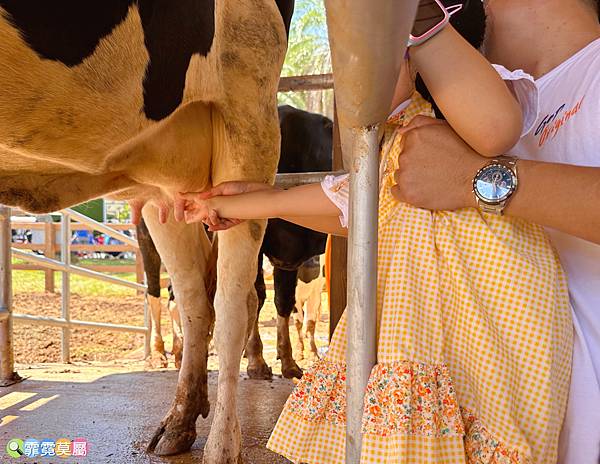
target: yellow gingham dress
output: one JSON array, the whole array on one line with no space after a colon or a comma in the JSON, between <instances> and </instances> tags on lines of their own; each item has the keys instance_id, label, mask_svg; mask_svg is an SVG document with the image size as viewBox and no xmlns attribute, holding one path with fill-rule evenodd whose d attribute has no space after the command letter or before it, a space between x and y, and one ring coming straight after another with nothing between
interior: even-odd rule
<instances>
[{"instance_id":1,"label":"yellow gingham dress","mask_svg":"<svg viewBox=\"0 0 600 464\"><path fill-rule=\"evenodd\" d=\"M394 129L407 123L417 114L432 115L431 106L417 94L397 121L388 121L383 147L379 218L378 285L378 363L372 370L364 399L362 463L527 464L547 464L556 463L558 437L567 401L572 344L572 326L565 279L557 258L542 228L517 218L486 215L471 207L453 212L420 209L395 200L390 191L402 144ZM325 357L309 368L289 398L266 447L297 463L318 464L342 464L345 452L345 376L346 318L343 314Z\"/></svg>"}]
</instances>

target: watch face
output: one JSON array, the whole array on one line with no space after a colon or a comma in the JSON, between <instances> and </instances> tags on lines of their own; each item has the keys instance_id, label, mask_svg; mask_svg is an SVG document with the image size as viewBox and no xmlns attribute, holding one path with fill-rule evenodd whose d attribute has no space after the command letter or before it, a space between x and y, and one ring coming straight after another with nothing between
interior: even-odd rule
<instances>
[{"instance_id":1,"label":"watch face","mask_svg":"<svg viewBox=\"0 0 600 464\"><path fill-rule=\"evenodd\" d=\"M511 170L505 166L493 164L483 168L476 177L474 181L474 188L475 192L479 198L486 202L493 203L498 203L506 200L515 189L515 179Z\"/></svg>"}]
</instances>

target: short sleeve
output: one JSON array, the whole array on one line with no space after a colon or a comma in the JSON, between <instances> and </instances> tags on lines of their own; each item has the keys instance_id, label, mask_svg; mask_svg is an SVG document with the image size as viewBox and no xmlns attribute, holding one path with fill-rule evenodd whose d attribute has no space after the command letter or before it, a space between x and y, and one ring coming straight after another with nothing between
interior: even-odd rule
<instances>
[{"instance_id":1,"label":"short sleeve","mask_svg":"<svg viewBox=\"0 0 600 464\"><path fill-rule=\"evenodd\" d=\"M493 64L493 66L505 82L519 103L521 107L523 115L523 131L521 136L528 134L532 129L537 119L539 111L539 101L538 90L533 77L521 70L511 71L500 65Z\"/></svg>"},{"instance_id":2,"label":"short sleeve","mask_svg":"<svg viewBox=\"0 0 600 464\"><path fill-rule=\"evenodd\" d=\"M329 175L325 177L321 183L321 186L325 194L340 211L340 222L343 227L348 228L349 196L349 173L337 176Z\"/></svg>"}]
</instances>

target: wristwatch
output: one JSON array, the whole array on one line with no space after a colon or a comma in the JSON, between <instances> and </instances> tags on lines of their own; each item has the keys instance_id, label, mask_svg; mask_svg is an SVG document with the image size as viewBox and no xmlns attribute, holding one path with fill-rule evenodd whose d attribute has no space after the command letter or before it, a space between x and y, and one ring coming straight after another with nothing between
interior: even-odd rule
<instances>
[{"instance_id":1,"label":"wristwatch","mask_svg":"<svg viewBox=\"0 0 600 464\"><path fill-rule=\"evenodd\" d=\"M477 172L473 180L473 190L479 209L484 212L498 215L502 215L504 209L517 188L518 184L517 167L517 159L504 156L492 160Z\"/></svg>"}]
</instances>

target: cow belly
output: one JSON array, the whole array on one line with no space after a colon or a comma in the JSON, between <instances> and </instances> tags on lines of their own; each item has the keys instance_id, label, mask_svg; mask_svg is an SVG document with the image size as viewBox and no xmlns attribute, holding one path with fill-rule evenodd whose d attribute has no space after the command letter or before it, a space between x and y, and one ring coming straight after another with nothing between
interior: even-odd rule
<instances>
[{"instance_id":1,"label":"cow belly","mask_svg":"<svg viewBox=\"0 0 600 464\"><path fill-rule=\"evenodd\" d=\"M0 106L3 110L0 119L0 142L5 148L19 152L22 157L50 160L88 172L94 172L102 162L102 155L111 148L131 138L149 124L141 111L143 104L142 82L148 61L148 54L144 45L144 37L137 8L130 8L126 17L110 34L100 40L93 53L79 64L70 67L61 62L42 58L28 45L0 9L0 62L2 69L0 76Z\"/></svg>"}]
</instances>

